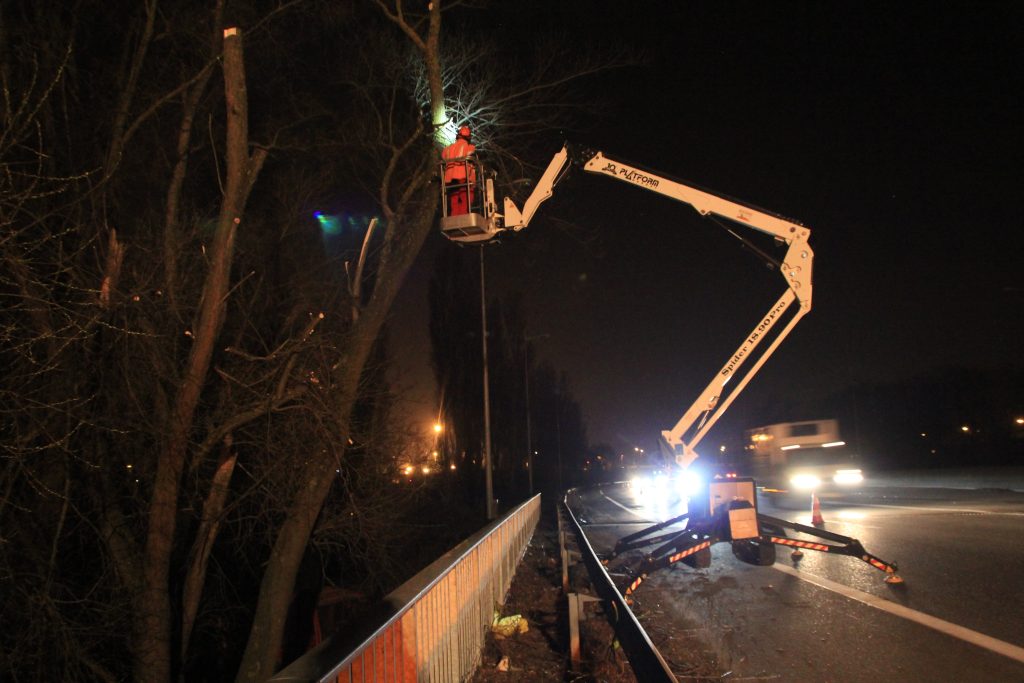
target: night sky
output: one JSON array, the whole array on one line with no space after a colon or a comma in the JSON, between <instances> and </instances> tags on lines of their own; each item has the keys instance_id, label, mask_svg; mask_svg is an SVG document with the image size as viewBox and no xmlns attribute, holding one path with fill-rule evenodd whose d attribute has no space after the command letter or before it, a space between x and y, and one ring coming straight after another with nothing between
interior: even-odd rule
<instances>
[{"instance_id":1,"label":"night sky","mask_svg":"<svg viewBox=\"0 0 1024 683\"><path fill-rule=\"evenodd\" d=\"M602 119L573 141L789 217L809 227L816 257L814 307L721 421L721 430L751 428L765 402L826 396L854 384L902 380L952 364L993 370L1020 363L1024 293L1020 264L1024 237L1020 210L1021 124L1019 100L1024 62L1017 35L1024 13L1015 2L895 10L891 5L756 3L525 3L517 15L496 18L497 36L528 43L530 21L563 27L567 44L648 54L648 65L612 72L591 82ZM785 287L779 275L768 270L733 238L688 206L644 190L579 171L541 209L529 229L486 249L488 292L492 298L522 291L529 315L528 334L549 336L534 342L539 355L567 374L583 409L591 442L653 448L659 431L670 428ZM429 364L426 290L436 250L456 247L435 234L411 274L392 319L398 389L406 391L413 415L428 420L438 405ZM552 154L561 146L562 131L549 133ZM794 414L792 420L830 416Z\"/></svg>"}]
</instances>

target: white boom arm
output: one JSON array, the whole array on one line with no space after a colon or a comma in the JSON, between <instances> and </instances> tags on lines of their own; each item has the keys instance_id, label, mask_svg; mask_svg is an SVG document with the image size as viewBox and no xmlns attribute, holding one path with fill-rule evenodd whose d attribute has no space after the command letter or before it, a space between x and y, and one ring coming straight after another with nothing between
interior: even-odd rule
<instances>
[{"instance_id":1,"label":"white boom arm","mask_svg":"<svg viewBox=\"0 0 1024 683\"><path fill-rule=\"evenodd\" d=\"M606 157L602 152L595 152L582 165L585 171L609 176L689 204L702 215L721 217L770 235L789 246L779 267L788 287L731 356L674 427L661 433L678 464L685 469L697 458L696 446L799 321L811 309L813 252L808 243L810 232L806 227L791 221ZM509 198L504 199L503 229L520 230L528 225L540 203L551 197L554 184L570 161L568 149L564 147L554 157L520 212ZM775 327L795 302L799 306L768 346L725 398L721 400L725 386Z\"/></svg>"},{"instance_id":2,"label":"white boom arm","mask_svg":"<svg viewBox=\"0 0 1024 683\"><path fill-rule=\"evenodd\" d=\"M503 229L520 230L528 225L540 204L552 196L553 189L563 170L569 165L569 150L564 146L553 158L539 180L534 190L524 203L521 212L509 197L504 198L503 207L504 211L503 222Z\"/></svg>"}]
</instances>

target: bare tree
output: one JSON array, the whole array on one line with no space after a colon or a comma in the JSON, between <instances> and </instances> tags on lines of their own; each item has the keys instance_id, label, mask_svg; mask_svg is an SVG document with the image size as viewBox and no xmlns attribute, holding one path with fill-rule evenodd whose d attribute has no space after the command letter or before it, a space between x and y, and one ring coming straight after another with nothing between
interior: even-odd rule
<instances>
[{"instance_id":1,"label":"bare tree","mask_svg":"<svg viewBox=\"0 0 1024 683\"><path fill-rule=\"evenodd\" d=\"M61 671L58 677L78 677L75 672L88 671L93 678L116 679L120 674L92 653L111 649L99 644L118 637L87 630L86 624L134 622L132 647L138 679L167 680L171 675L172 610L170 564L175 538L180 479L199 401L224 319L236 233L248 195L267 155L264 148L249 154L245 82L238 31L225 35L224 64L228 138L224 200L208 253L208 267L195 325L186 332L193 341L176 397L170 401L158 383L147 397L120 394L129 404L154 403L153 423L145 427L161 437L162 455L154 460L110 451L112 436L131 443L140 426L111 411L119 401L118 377L132 363L153 361L157 379L174 376L152 319L130 319L132 306L164 292L160 284L149 289L127 253L131 247L110 223L116 212L118 171L134 134L176 95L189 91L178 151L189 147L187 130L221 48L200 69L138 111L135 104L156 20L156 3L146 3L118 96L103 162L87 173L61 174L62 167L74 167L74 153L85 149L69 113L75 80L65 77L75 55L72 36L58 23L40 41L65 41L62 60L55 61L52 45L27 43L22 32L12 48L32 56L27 70L4 53L4 131L0 151L4 180L0 193L5 231L2 241L3 292L12 305L4 312L1 353L11 371L2 385L3 409L14 427L4 449L2 516L18 531L3 540L23 552L4 567L22 600L10 603L13 610L40 603L48 609L27 610L18 616L46 628L17 635L8 651L25 667L27 657L48 650L47 642L29 642L44 633L66 644L63 657L37 661L40 671ZM34 15L34 7L12 7L8 15L37 28L50 16ZM72 580L67 562L90 555L88 536L100 543L107 553L80 565ZM50 151L62 130L68 134L68 150ZM180 188L172 182L167 205L178 205ZM50 547L49 559L35 556L35 547Z\"/></svg>"},{"instance_id":2,"label":"bare tree","mask_svg":"<svg viewBox=\"0 0 1024 683\"><path fill-rule=\"evenodd\" d=\"M367 117L378 134L368 139L378 142L383 166L381 175L375 178L376 195L384 223L383 245L376 257L372 289L364 302L356 302L360 311L347 336L347 343L332 368L333 406L336 423L332 431L344 438L313 448L299 488L288 505L286 517L278 530L261 586L257 609L237 680L261 680L273 672L284 630L285 618L300 563L343 456L365 365L399 287L434 222L438 196L431 182L439 155L426 142L430 138L422 120L410 113L407 106L378 110L376 117ZM430 12L427 37L418 39L424 55L436 55L440 26L440 2ZM392 102L402 94L393 89L385 95L385 101ZM443 109L433 109L432 121L443 120ZM428 65L428 72L437 77L437 70Z\"/></svg>"},{"instance_id":3,"label":"bare tree","mask_svg":"<svg viewBox=\"0 0 1024 683\"><path fill-rule=\"evenodd\" d=\"M379 350L390 304L433 223L439 197L436 176L439 140L450 122L471 116L498 149L518 128L480 104L466 110L473 91L499 99L503 90L464 85L479 74L466 62L445 70L440 3L411 13L400 4L283 1L266 10L216 1L209 5L87 1L76 9L5 2L0 19L0 205L0 335L2 440L0 454L0 619L13 626L0 635L0 662L37 678L164 681L188 673L192 664L239 648L226 634L252 626L238 679L263 679L275 669L298 570L311 546L341 548L368 563L384 564L387 546L367 544L382 532L406 490L392 486L382 453L409 441L385 426ZM313 233L309 209L341 187L377 218L374 228L334 252ZM340 26L360 49L337 50L332 70L310 68L310 54L321 60ZM245 69L239 34L223 35L225 16L246 29ZM520 88L523 95L546 93L540 85ZM105 26L125 26L113 40ZM445 100L461 90L466 103ZM219 633L217 643L196 636ZM257 601L241 597L260 588Z\"/></svg>"},{"instance_id":4,"label":"bare tree","mask_svg":"<svg viewBox=\"0 0 1024 683\"><path fill-rule=\"evenodd\" d=\"M226 178L224 195L210 251L210 264L196 328L192 335L195 340L174 405L170 432L163 451L158 460L149 511L143 570L144 584L139 603L140 616L136 628L138 677L161 682L170 678L171 612L168 590L170 557L174 542L179 488L188 446L187 441L216 342L223 324L236 235L243 216L246 202L266 158L266 150L258 148L249 155L248 106L240 35L237 29L227 29L224 34L223 64L227 110Z\"/></svg>"},{"instance_id":5,"label":"bare tree","mask_svg":"<svg viewBox=\"0 0 1024 683\"><path fill-rule=\"evenodd\" d=\"M382 82L405 84L414 102L428 112L431 130L425 132L422 118L403 116L409 96L401 88L379 86L380 81L372 78L349 84L358 101L366 106L366 115L354 120L360 136L381 143L367 153L380 171L372 177L386 229L376 267L373 290L350 332L347 345L332 375L338 418L336 432L345 436L350 430L350 414L358 393L358 383L367 355L401 282L433 222L439 193L433 183L439 148L449 140L453 125L472 120L497 152L496 158L515 159L510 153L501 154L500 139L510 140L546 125L549 119L540 112L556 110L565 103L552 99L565 95L566 85L588 74L624 63L622 59L567 60L560 68L529 73L528 78L513 85L498 77L497 57L477 71L472 68L486 52L445 52L441 42L443 1L435 0L424 10L410 10L400 1L373 0L379 9L414 49L409 52L396 45L377 50L375 63L392 77ZM336 443L321 450L304 473L304 481L289 506L287 516L278 534L261 587L259 604L238 680L259 680L273 670L284 623L283 617L302 555L331 486L333 472L344 455L344 448ZM434 144L432 148L422 145L427 133ZM357 154L353 158L367 164L368 157ZM461 96L454 107L450 98L453 93Z\"/></svg>"}]
</instances>

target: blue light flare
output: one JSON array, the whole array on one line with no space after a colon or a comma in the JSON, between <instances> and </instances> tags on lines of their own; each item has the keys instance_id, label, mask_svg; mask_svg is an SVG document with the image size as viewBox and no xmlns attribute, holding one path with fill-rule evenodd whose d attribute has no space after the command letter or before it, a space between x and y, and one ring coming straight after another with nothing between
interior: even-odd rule
<instances>
[{"instance_id":1,"label":"blue light flare","mask_svg":"<svg viewBox=\"0 0 1024 683\"><path fill-rule=\"evenodd\" d=\"M323 232L330 235L338 235L341 231L341 225L337 216L326 214L320 211L315 211L313 215L318 222Z\"/></svg>"}]
</instances>

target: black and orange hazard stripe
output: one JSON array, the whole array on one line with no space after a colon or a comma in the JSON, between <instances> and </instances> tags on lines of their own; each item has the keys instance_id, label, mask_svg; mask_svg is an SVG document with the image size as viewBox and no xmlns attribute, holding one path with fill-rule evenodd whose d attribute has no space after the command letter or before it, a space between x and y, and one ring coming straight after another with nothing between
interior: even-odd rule
<instances>
[{"instance_id":1,"label":"black and orange hazard stripe","mask_svg":"<svg viewBox=\"0 0 1024 683\"><path fill-rule=\"evenodd\" d=\"M893 576L897 570L896 565L885 562L865 551L859 541L839 536L834 534L829 537L847 540L845 545L832 545L805 541L772 535L768 537L772 543L799 548L850 556L859 559L875 568Z\"/></svg>"},{"instance_id":2,"label":"black and orange hazard stripe","mask_svg":"<svg viewBox=\"0 0 1024 683\"><path fill-rule=\"evenodd\" d=\"M877 569L885 572L892 573L895 571L895 567L880 560L872 556L864 556L862 559L870 564Z\"/></svg>"},{"instance_id":3,"label":"black and orange hazard stripe","mask_svg":"<svg viewBox=\"0 0 1024 683\"><path fill-rule=\"evenodd\" d=\"M710 540L705 540L690 548L678 552L660 561L647 563L647 570L638 576L627 588L624 595L629 596L636 590L646 577L648 572L658 568L666 567L685 558L710 547L714 543Z\"/></svg>"},{"instance_id":4,"label":"black and orange hazard stripe","mask_svg":"<svg viewBox=\"0 0 1024 683\"><path fill-rule=\"evenodd\" d=\"M783 537L771 536L770 541L776 544L796 547L798 548L809 549L823 552L827 552L836 546L830 546L826 544L815 543L793 539Z\"/></svg>"},{"instance_id":5,"label":"black and orange hazard stripe","mask_svg":"<svg viewBox=\"0 0 1024 683\"><path fill-rule=\"evenodd\" d=\"M672 564L684 558L694 554L706 548L709 548L712 544L710 540L699 543L699 544L693 547L679 552L673 555L669 556L667 564Z\"/></svg>"},{"instance_id":6,"label":"black and orange hazard stripe","mask_svg":"<svg viewBox=\"0 0 1024 683\"><path fill-rule=\"evenodd\" d=\"M625 596L628 597L636 590L646 577L646 573L639 576L630 584L625 592Z\"/></svg>"}]
</instances>

